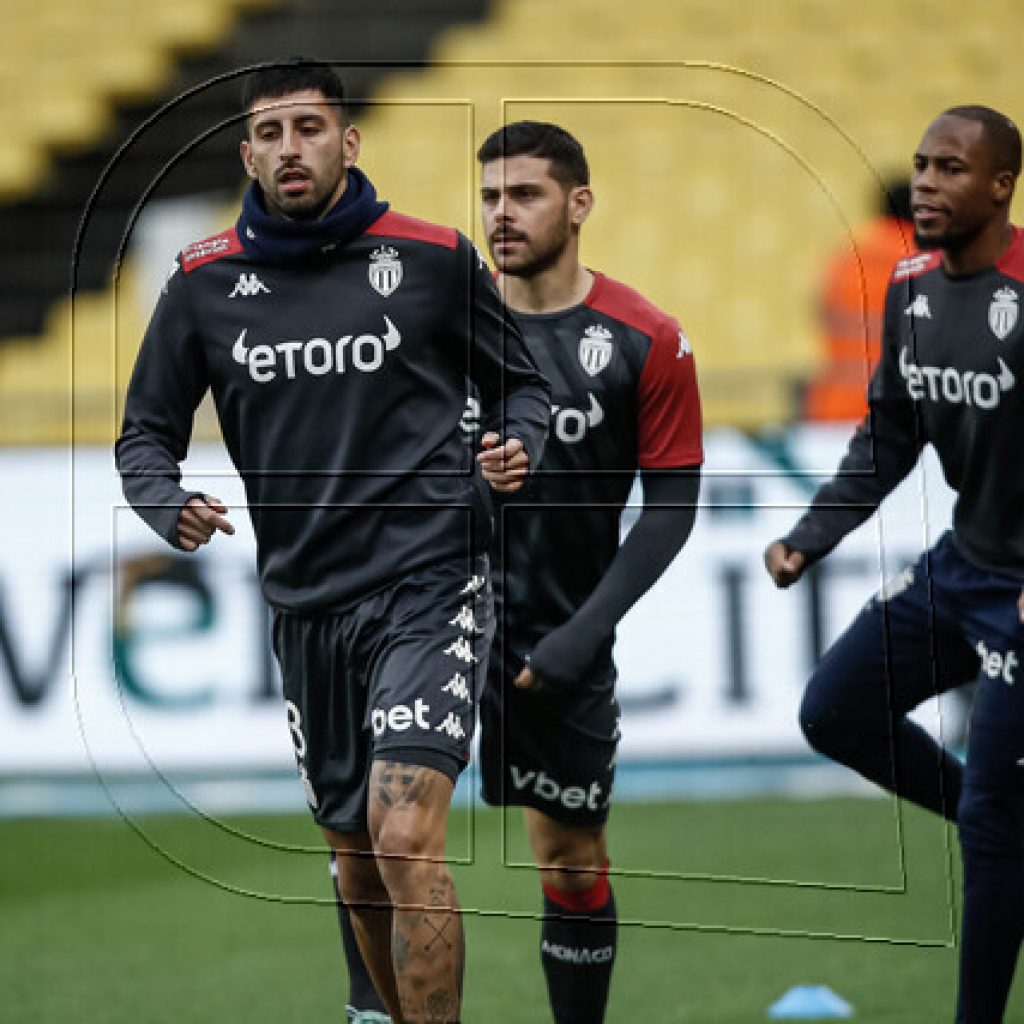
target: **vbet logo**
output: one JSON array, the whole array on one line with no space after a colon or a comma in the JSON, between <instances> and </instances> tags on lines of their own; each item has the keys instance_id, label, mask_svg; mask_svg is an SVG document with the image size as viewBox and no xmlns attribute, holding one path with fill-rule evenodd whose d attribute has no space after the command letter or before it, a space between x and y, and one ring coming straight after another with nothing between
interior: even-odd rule
<instances>
[{"instance_id":1,"label":"vbet logo","mask_svg":"<svg viewBox=\"0 0 1024 1024\"><path fill-rule=\"evenodd\" d=\"M1011 650L1004 653L997 651L990 651L984 642L979 640L975 647L980 659L980 669L991 679L1000 679L1008 685L1013 685L1015 681L1014 673L1019 664L1018 656L1015 651Z\"/></svg>"},{"instance_id":2,"label":"vbet logo","mask_svg":"<svg viewBox=\"0 0 1024 1024\"><path fill-rule=\"evenodd\" d=\"M374 708L370 714L371 727L374 737L379 738L387 731L404 732L415 726L422 731L444 732L454 739L459 740L465 739L465 730L459 718L454 712L450 711L436 727L432 726L427 716L431 709L431 705L421 698L416 698L412 707L404 704L396 704L388 709Z\"/></svg>"},{"instance_id":3,"label":"vbet logo","mask_svg":"<svg viewBox=\"0 0 1024 1024\"><path fill-rule=\"evenodd\" d=\"M578 809L585 806L592 810L596 810L608 803L610 794L603 797L600 782L593 781L587 789L582 786L562 786L543 771L538 772L534 769L524 770L513 764L509 764L513 786L520 791L532 791L538 798L553 803L559 803L567 809Z\"/></svg>"},{"instance_id":4,"label":"vbet logo","mask_svg":"<svg viewBox=\"0 0 1024 1024\"><path fill-rule=\"evenodd\" d=\"M352 369L365 373L375 372L383 366L386 353L398 348L401 342L401 333L389 317L384 316L385 330L380 336L374 334L346 335L334 341L321 337L316 337L306 340L288 340L273 344L263 343L252 345L246 345L247 327L241 331L232 348L232 357L238 363L246 367L252 380L257 383L269 383L282 374L289 380L295 379L301 370L313 377L334 373L343 374Z\"/></svg>"}]
</instances>

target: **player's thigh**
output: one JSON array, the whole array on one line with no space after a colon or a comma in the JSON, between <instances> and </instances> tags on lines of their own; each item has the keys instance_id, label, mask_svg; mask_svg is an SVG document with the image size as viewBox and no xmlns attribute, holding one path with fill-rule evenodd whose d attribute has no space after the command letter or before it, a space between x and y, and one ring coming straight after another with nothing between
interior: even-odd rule
<instances>
[{"instance_id":1,"label":"player's thigh","mask_svg":"<svg viewBox=\"0 0 1024 1024\"><path fill-rule=\"evenodd\" d=\"M305 794L316 822L323 828L346 834L366 831L366 791L369 763L369 744L364 725L366 714L365 689L351 663L349 627L344 616L305 617L277 614L274 621L274 649L281 668L288 726Z\"/></svg>"},{"instance_id":2,"label":"player's thigh","mask_svg":"<svg viewBox=\"0 0 1024 1024\"><path fill-rule=\"evenodd\" d=\"M374 759L370 777L368 816L374 851L378 858L378 865L385 877L393 867L401 867L401 858L421 858L439 860L444 858L448 819L454 782L447 774L427 765L383 758ZM379 858L398 858L398 864L388 864Z\"/></svg>"},{"instance_id":3,"label":"player's thigh","mask_svg":"<svg viewBox=\"0 0 1024 1024\"><path fill-rule=\"evenodd\" d=\"M491 593L486 574L471 571L464 560L414 574L382 598L375 618L366 623L362 646L369 651L368 696L372 759L437 769L454 782L468 761L471 739L475 729L478 694L486 668L494 628Z\"/></svg>"},{"instance_id":4,"label":"player's thigh","mask_svg":"<svg viewBox=\"0 0 1024 1024\"><path fill-rule=\"evenodd\" d=\"M935 603L925 555L916 563L895 576L872 597L823 657L809 681L800 713L803 721L819 721L836 714L855 719L905 714L929 698L971 681L977 669L977 656L950 615Z\"/></svg>"}]
</instances>

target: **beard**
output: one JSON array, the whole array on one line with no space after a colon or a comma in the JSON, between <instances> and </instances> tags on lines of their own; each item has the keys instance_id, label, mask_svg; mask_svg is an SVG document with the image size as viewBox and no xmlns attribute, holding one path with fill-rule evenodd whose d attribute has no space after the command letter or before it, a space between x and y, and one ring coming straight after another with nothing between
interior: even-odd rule
<instances>
[{"instance_id":1,"label":"beard","mask_svg":"<svg viewBox=\"0 0 1024 1024\"><path fill-rule=\"evenodd\" d=\"M554 237L546 241L542 248L535 248L524 253L520 256L501 257L495 253L492 243L492 256L499 272L509 276L529 280L548 270L558 262L569 243L571 235L568 219Z\"/></svg>"}]
</instances>

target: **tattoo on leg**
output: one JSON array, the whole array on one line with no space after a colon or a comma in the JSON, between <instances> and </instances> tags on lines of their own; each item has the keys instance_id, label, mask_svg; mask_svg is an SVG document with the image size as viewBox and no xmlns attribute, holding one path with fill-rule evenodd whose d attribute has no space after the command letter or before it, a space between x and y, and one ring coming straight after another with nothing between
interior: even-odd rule
<instances>
[{"instance_id":1,"label":"tattoo on leg","mask_svg":"<svg viewBox=\"0 0 1024 1024\"><path fill-rule=\"evenodd\" d=\"M424 952L428 954L437 942L440 940L449 952L453 949L454 944L445 937L445 933L448 927L452 922L452 916L447 916L443 918L443 922L439 928L429 916L424 915L423 920L426 925L433 931L434 935L424 946Z\"/></svg>"},{"instance_id":2,"label":"tattoo on leg","mask_svg":"<svg viewBox=\"0 0 1024 1024\"><path fill-rule=\"evenodd\" d=\"M433 1024L446 1024L453 1019L455 1011L455 1002L450 992L444 989L437 989L428 995L426 1001L426 1008L429 1015L428 1020Z\"/></svg>"},{"instance_id":3,"label":"tattoo on leg","mask_svg":"<svg viewBox=\"0 0 1024 1024\"><path fill-rule=\"evenodd\" d=\"M390 809L400 809L404 806L413 806L421 803L429 785L429 769L419 766L412 766L389 760L380 762L377 777L377 797L381 804Z\"/></svg>"},{"instance_id":4,"label":"tattoo on leg","mask_svg":"<svg viewBox=\"0 0 1024 1024\"><path fill-rule=\"evenodd\" d=\"M396 931L393 938L393 950L392 957L395 970L399 972L404 971L408 965L410 950L410 942L407 937Z\"/></svg>"}]
</instances>

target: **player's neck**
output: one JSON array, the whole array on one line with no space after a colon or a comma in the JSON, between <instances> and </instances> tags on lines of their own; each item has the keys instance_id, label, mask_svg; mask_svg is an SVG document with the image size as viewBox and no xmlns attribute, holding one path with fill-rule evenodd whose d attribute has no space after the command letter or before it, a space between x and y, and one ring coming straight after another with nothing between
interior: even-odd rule
<instances>
[{"instance_id":1,"label":"player's neck","mask_svg":"<svg viewBox=\"0 0 1024 1024\"><path fill-rule=\"evenodd\" d=\"M507 306L516 312L531 314L553 313L576 306L583 302L593 287L594 275L574 258L563 265L559 263L529 278L500 274L498 280L499 289Z\"/></svg>"},{"instance_id":2,"label":"player's neck","mask_svg":"<svg viewBox=\"0 0 1024 1024\"><path fill-rule=\"evenodd\" d=\"M942 254L942 265L947 274L954 276L962 276L978 272L992 266L1006 251L1012 242L1014 230L1007 219L990 225L966 246L958 250L943 249Z\"/></svg>"}]
</instances>

